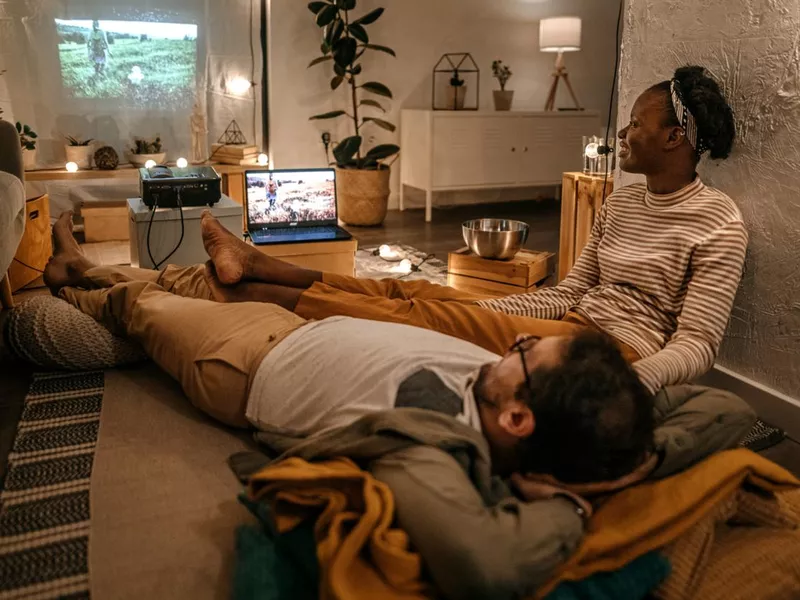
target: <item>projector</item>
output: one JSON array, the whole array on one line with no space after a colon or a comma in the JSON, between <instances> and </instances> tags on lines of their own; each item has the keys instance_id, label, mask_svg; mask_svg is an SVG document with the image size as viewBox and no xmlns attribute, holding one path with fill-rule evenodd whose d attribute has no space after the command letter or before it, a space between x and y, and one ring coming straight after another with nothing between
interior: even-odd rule
<instances>
[{"instance_id":1,"label":"projector","mask_svg":"<svg viewBox=\"0 0 800 600\"><path fill-rule=\"evenodd\" d=\"M140 195L144 204L149 207L167 208L212 206L221 199L221 182L219 174L210 166L179 168L172 168L164 166L156 166L151 168L139 168L140 184Z\"/></svg>"}]
</instances>

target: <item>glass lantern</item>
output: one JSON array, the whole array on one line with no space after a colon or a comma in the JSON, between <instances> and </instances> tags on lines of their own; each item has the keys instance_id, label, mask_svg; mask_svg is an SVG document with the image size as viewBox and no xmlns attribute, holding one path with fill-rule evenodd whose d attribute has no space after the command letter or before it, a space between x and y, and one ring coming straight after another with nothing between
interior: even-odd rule
<instances>
[{"instance_id":1,"label":"glass lantern","mask_svg":"<svg viewBox=\"0 0 800 600\"><path fill-rule=\"evenodd\" d=\"M480 71L475 61L469 53L450 53L442 56L436 65L433 72L432 93L432 109L437 110L478 110L479 104Z\"/></svg>"}]
</instances>

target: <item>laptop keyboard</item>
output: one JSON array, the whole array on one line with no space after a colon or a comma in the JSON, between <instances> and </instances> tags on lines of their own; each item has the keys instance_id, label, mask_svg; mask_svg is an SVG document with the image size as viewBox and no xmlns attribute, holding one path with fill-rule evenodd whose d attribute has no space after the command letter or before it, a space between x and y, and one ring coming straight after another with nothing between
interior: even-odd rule
<instances>
[{"instance_id":1,"label":"laptop keyboard","mask_svg":"<svg viewBox=\"0 0 800 600\"><path fill-rule=\"evenodd\" d=\"M273 228L251 233L251 239L256 243L276 242L287 241L304 241L330 239L337 237L338 228L334 226L320 226L318 227L297 227Z\"/></svg>"}]
</instances>

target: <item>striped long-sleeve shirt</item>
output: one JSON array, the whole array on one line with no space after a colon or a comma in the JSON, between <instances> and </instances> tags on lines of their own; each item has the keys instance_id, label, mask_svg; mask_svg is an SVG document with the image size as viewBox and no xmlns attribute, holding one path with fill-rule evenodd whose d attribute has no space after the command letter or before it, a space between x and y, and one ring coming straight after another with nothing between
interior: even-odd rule
<instances>
[{"instance_id":1,"label":"striped long-sleeve shirt","mask_svg":"<svg viewBox=\"0 0 800 600\"><path fill-rule=\"evenodd\" d=\"M720 191L706 186L697 177L693 183L672 194L658 195L649 192L644 183L627 186L611 194L595 220L590 239L568 276L556 286L535 292L479 302L482 306L507 313L545 319L561 319L570 309L589 319L606 332L635 349L643 359L633 364L644 384L654 393L663 386L688 381L706 372L713 366L730 314L734 298L742 273L748 237L740 212L731 199Z\"/></svg>"}]
</instances>

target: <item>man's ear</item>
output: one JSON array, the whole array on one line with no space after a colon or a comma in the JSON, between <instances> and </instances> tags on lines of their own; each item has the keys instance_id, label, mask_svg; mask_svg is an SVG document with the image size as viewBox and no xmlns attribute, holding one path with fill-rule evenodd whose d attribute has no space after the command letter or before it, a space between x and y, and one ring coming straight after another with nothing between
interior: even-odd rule
<instances>
[{"instance_id":1,"label":"man's ear","mask_svg":"<svg viewBox=\"0 0 800 600\"><path fill-rule=\"evenodd\" d=\"M533 433L535 426L535 418L530 408L523 403L515 401L508 404L501 412L498 419L498 424L509 434L517 438L522 439L529 437Z\"/></svg>"},{"instance_id":2,"label":"man's ear","mask_svg":"<svg viewBox=\"0 0 800 600\"><path fill-rule=\"evenodd\" d=\"M675 149L683 144L685 140L685 132L683 128L679 126L672 126L668 131L667 138L665 144L665 148L669 150Z\"/></svg>"}]
</instances>

